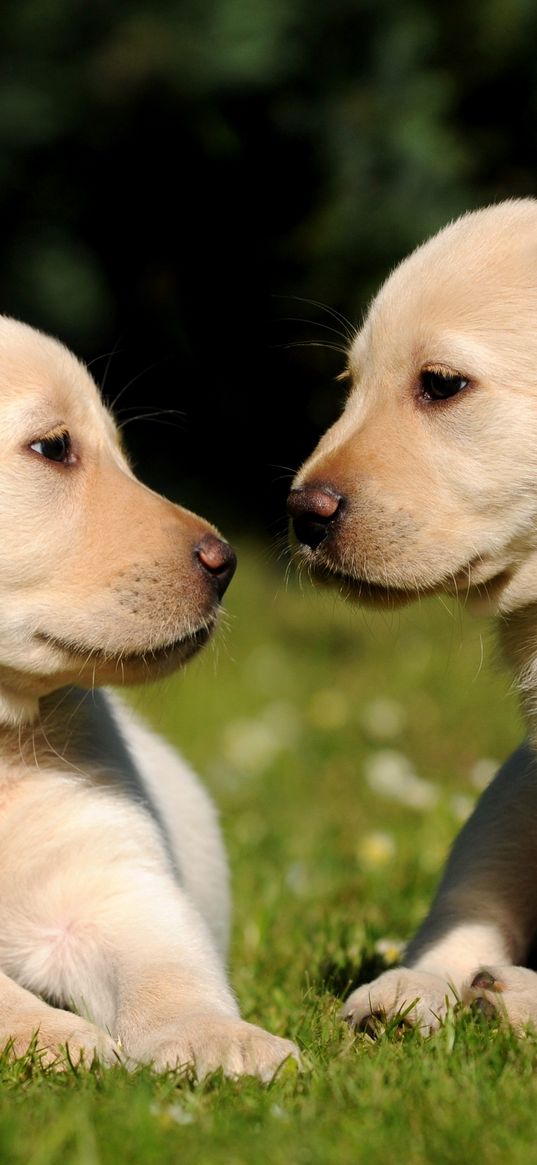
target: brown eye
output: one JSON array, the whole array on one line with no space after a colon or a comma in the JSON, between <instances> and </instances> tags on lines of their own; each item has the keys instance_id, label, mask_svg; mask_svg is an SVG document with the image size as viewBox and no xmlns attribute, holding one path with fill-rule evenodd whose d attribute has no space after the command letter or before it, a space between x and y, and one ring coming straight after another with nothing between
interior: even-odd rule
<instances>
[{"instance_id":1,"label":"brown eye","mask_svg":"<svg viewBox=\"0 0 537 1165\"><path fill-rule=\"evenodd\" d=\"M34 442L30 446L31 449L46 459L54 462L66 464L69 461L71 453L71 443L69 433L66 431L52 434Z\"/></svg>"},{"instance_id":2,"label":"brown eye","mask_svg":"<svg viewBox=\"0 0 537 1165\"><path fill-rule=\"evenodd\" d=\"M425 369L420 375L421 398L432 401L446 400L456 395L468 386L469 381L464 377L445 370Z\"/></svg>"}]
</instances>

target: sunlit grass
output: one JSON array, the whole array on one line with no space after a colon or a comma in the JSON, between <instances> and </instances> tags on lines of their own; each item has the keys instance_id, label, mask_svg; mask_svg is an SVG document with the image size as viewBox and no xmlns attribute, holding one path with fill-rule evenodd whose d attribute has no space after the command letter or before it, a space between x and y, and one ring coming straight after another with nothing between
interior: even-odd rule
<instances>
[{"instance_id":1,"label":"sunlit grass","mask_svg":"<svg viewBox=\"0 0 537 1165\"><path fill-rule=\"evenodd\" d=\"M338 1020L339 1004L351 985L369 978L397 953L423 915L451 841L494 766L518 741L522 731L509 680L494 665L494 641L488 627L434 602L389 617L367 615L290 582L255 547L243 548L241 568L226 604L230 615L217 643L177 679L133 695L134 702L156 726L178 744L203 775L220 808L233 874L236 915L230 973L245 1016L302 1045L304 1073L278 1079L268 1089L251 1080L234 1083L217 1077L195 1087L187 1078L91 1069L54 1076L29 1059L1 1069L0 1148L4 1160L18 1164L138 1162L297 1163L324 1162L537 1162L534 1103L537 1098L537 1038L522 1039L468 1015L428 1040L390 1030L374 1043L366 1034L354 1035Z\"/></svg>"}]
</instances>

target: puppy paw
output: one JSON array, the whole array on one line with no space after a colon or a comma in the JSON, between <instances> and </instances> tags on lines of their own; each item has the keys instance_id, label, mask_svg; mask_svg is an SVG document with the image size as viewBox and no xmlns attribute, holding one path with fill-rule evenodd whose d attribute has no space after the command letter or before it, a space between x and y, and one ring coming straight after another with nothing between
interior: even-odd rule
<instances>
[{"instance_id":1,"label":"puppy paw","mask_svg":"<svg viewBox=\"0 0 537 1165\"><path fill-rule=\"evenodd\" d=\"M459 1002L456 991L446 978L432 973L400 967L388 970L371 983L362 986L355 990L347 1000L342 1010L342 1016L352 1026L377 1036L380 1024L398 1020L403 1026L419 1028L423 1034L429 1034L440 1026L448 1009Z\"/></svg>"},{"instance_id":2,"label":"puppy paw","mask_svg":"<svg viewBox=\"0 0 537 1165\"><path fill-rule=\"evenodd\" d=\"M287 1059L299 1066L300 1060L298 1049L291 1041L277 1037L254 1025L233 1017L224 1016L219 1013L197 1013L189 1016L160 1033L144 1051L140 1059L151 1064L155 1071L190 1068L194 1070L198 1079L220 1069L230 1078L238 1078L245 1075L255 1076L265 1083L269 1083Z\"/></svg>"},{"instance_id":3,"label":"puppy paw","mask_svg":"<svg viewBox=\"0 0 537 1165\"><path fill-rule=\"evenodd\" d=\"M463 1001L489 1016L497 1015L505 1019L518 1032L522 1032L527 1025L531 1024L537 1028L537 974L528 968L515 966L487 967L480 968L472 978L470 984L463 992Z\"/></svg>"},{"instance_id":4,"label":"puppy paw","mask_svg":"<svg viewBox=\"0 0 537 1165\"><path fill-rule=\"evenodd\" d=\"M44 1006L42 1010L38 1008L35 1012L18 1016L16 1025L0 1024L0 1047L8 1050L13 1059L23 1056L30 1048L34 1049L41 1063L62 1072L71 1065L78 1066L84 1064L89 1067L95 1059L105 1065L116 1065L121 1062L121 1049L108 1034L90 1022L73 1013Z\"/></svg>"}]
</instances>

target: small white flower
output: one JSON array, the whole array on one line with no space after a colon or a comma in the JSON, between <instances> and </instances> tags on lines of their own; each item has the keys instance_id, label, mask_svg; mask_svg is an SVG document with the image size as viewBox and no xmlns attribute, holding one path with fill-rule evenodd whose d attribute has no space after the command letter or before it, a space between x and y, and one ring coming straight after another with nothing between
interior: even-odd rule
<instances>
[{"instance_id":1,"label":"small white flower","mask_svg":"<svg viewBox=\"0 0 537 1165\"><path fill-rule=\"evenodd\" d=\"M271 764L279 750L279 743L277 735L271 727L259 719L239 719L231 722L226 727L223 738L223 750L226 760L237 769L247 774L254 775L261 773Z\"/></svg>"},{"instance_id":2,"label":"small white flower","mask_svg":"<svg viewBox=\"0 0 537 1165\"><path fill-rule=\"evenodd\" d=\"M288 887L297 897L303 896L306 892L310 883L307 870L303 863L299 862L293 862L287 869L285 875L285 880Z\"/></svg>"},{"instance_id":3,"label":"small white flower","mask_svg":"<svg viewBox=\"0 0 537 1165\"><path fill-rule=\"evenodd\" d=\"M369 702L362 708L361 719L362 724L367 733L375 739L386 740L396 737L401 731L405 722L405 712L401 704L389 698L379 698Z\"/></svg>"},{"instance_id":4,"label":"small white flower","mask_svg":"<svg viewBox=\"0 0 537 1165\"><path fill-rule=\"evenodd\" d=\"M300 735L300 721L296 708L290 703L279 701L267 705L256 718L244 718L231 721L227 726L223 734L222 747L224 759L236 769L248 775L257 775L265 771L280 753L295 745Z\"/></svg>"},{"instance_id":5,"label":"small white flower","mask_svg":"<svg viewBox=\"0 0 537 1165\"><path fill-rule=\"evenodd\" d=\"M434 807L438 801L438 791L436 786L420 777L415 773L408 758L401 753L394 750L381 750L370 755L366 760L364 768L366 780L374 792L388 797L412 808L425 811Z\"/></svg>"},{"instance_id":6,"label":"small white flower","mask_svg":"<svg viewBox=\"0 0 537 1165\"><path fill-rule=\"evenodd\" d=\"M186 1125L193 1123L195 1119L193 1113L177 1103L173 1103L168 1105L154 1102L150 1105L150 1110L151 1114L161 1119L163 1122L172 1121L177 1124Z\"/></svg>"},{"instance_id":7,"label":"small white flower","mask_svg":"<svg viewBox=\"0 0 537 1165\"><path fill-rule=\"evenodd\" d=\"M477 760L472 766L469 773L470 782L478 791L482 791L491 781L500 766L499 762L493 758L483 757Z\"/></svg>"},{"instance_id":8,"label":"small white flower","mask_svg":"<svg viewBox=\"0 0 537 1165\"><path fill-rule=\"evenodd\" d=\"M177 1124L182 1125L187 1125L193 1123L195 1119L193 1113L187 1110L179 1104L175 1103L168 1106L166 1110L166 1115Z\"/></svg>"},{"instance_id":9,"label":"small white flower","mask_svg":"<svg viewBox=\"0 0 537 1165\"><path fill-rule=\"evenodd\" d=\"M288 1111L284 1109L281 1105L275 1103L270 1106L270 1114L276 1119L280 1121L285 1122L289 1121L290 1117Z\"/></svg>"},{"instance_id":10,"label":"small white flower","mask_svg":"<svg viewBox=\"0 0 537 1165\"><path fill-rule=\"evenodd\" d=\"M455 794L451 797L450 804L454 816L462 823L467 820L474 808L474 799L463 793L461 794Z\"/></svg>"}]
</instances>

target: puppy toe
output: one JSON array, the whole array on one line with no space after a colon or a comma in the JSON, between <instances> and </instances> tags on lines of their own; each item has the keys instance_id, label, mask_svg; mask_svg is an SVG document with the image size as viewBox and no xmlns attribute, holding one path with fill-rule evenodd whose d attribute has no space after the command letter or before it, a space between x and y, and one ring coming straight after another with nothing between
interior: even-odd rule
<instances>
[{"instance_id":1,"label":"puppy toe","mask_svg":"<svg viewBox=\"0 0 537 1165\"><path fill-rule=\"evenodd\" d=\"M430 1034L440 1026L448 1008L457 1002L452 989L447 981L434 974L415 971L401 967L386 972L376 980L357 989L346 1002L342 1010L342 1018L355 1028L364 1031L376 1038L387 1023L395 1023L400 1031L414 1027L419 1028L422 1034Z\"/></svg>"},{"instance_id":2,"label":"puppy toe","mask_svg":"<svg viewBox=\"0 0 537 1165\"><path fill-rule=\"evenodd\" d=\"M523 1032L529 1023L537 1027L537 974L526 967L509 966L500 968L488 967L478 969L464 995L464 1002L489 1017L496 1016L505 1020L518 1032Z\"/></svg>"},{"instance_id":3,"label":"puppy toe","mask_svg":"<svg viewBox=\"0 0 537 1165\"><path fill-rule=\"evenodd\" d=\"M374 983L359 988L348 998L341 1011L341 1018L354 1028L358 1030L368 1031L371 1035L378 1035L381 1024L386 1022L387 1016L386 1005L382 1003L374 989Z\"/></svg>"},{"instance_id":4,"label":"puppy toe","mask_svg":"<svg viewBox=\"0 0 537 1165\"><path fill-rule=\"evenodd\" d=\"M507 985L499 979L490 969L482 968L475 976L472 980L471 985L471 989L482 989L495 992L503 992Z\"/></svg>"},{"instance_id":5,"label":"puppy toe","mask_svg":"<svg viewBox=\"0 0 537 1165\"><path fill-rule=\"evenodd\" d=\"M470 1006L471 1012L482 1014L485 1018L490 1019L495 1018L498 1014L497 1008L492 1001L483 996L478 995L471 1001Z\"/></svg>"}]
</instances>

